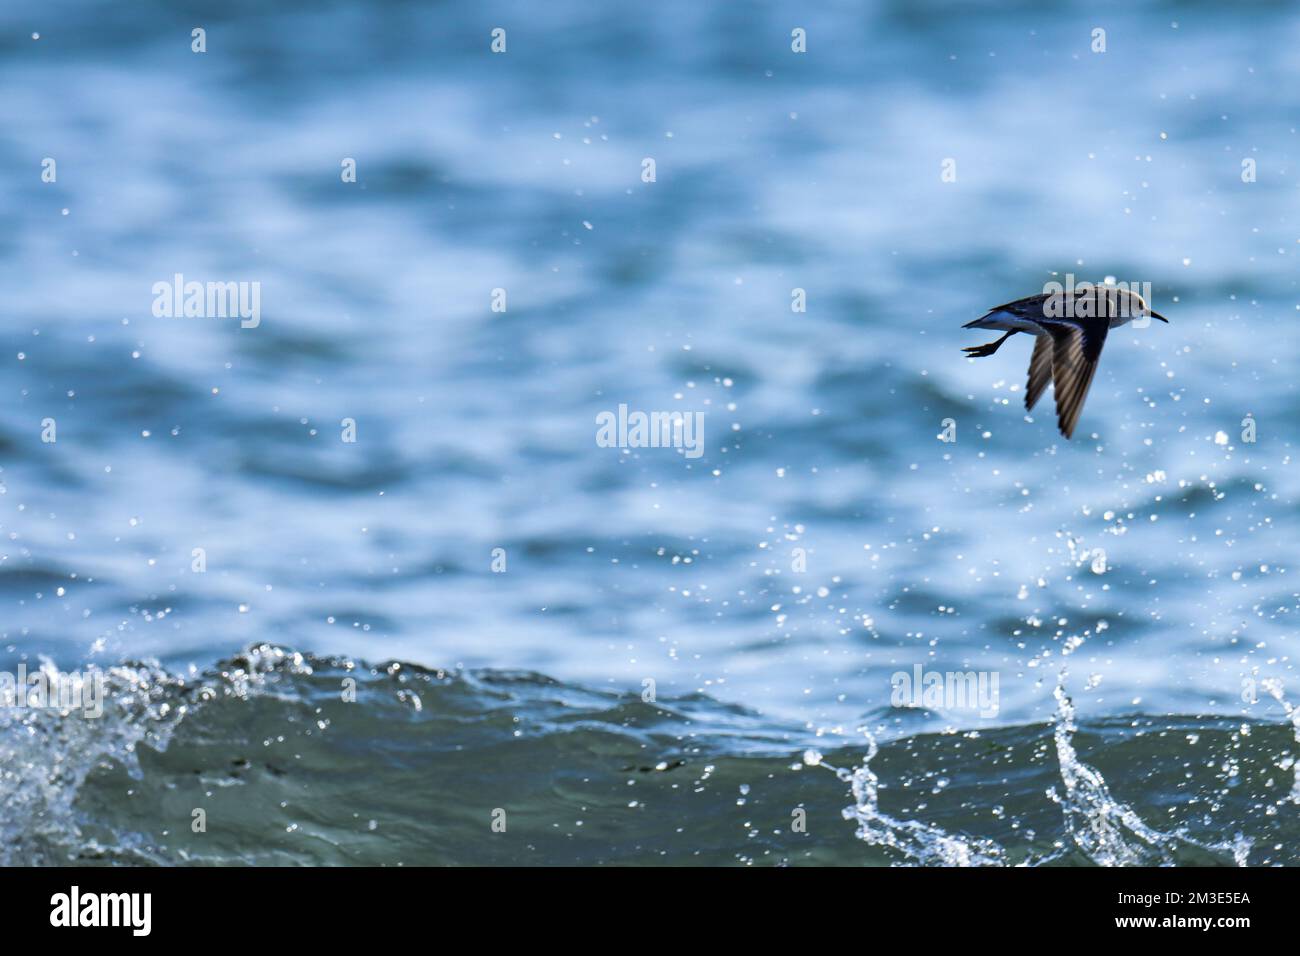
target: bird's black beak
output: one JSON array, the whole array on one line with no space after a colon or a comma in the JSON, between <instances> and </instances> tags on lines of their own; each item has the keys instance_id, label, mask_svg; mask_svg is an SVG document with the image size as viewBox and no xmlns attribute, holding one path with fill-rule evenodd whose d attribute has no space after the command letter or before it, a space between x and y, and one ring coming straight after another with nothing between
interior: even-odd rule
<instances>
[{"instance_id":1,"label":"bird's black beak","mask_svg":"<svg viewBox=\"0 0 1300 956\"><path fill-rule=\"evenodd\" d=\"M1159 320L1169 325L1169 320L1153 310L1148 310L1151 317Z\"/></svg>"}]
</instances>

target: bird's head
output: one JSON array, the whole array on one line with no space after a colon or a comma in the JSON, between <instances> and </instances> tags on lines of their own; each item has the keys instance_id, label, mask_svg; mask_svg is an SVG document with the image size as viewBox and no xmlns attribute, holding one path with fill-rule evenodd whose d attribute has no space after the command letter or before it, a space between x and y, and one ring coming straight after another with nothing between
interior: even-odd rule
<instances>
[{"instance_id":1,"label":"bird's head","mask_svg":"<svg viewBox=\"0 0 1300 956\"><path fill-rule=\"evenodd\" d=\"M1169 324L1169 320L1152 309L1143 297L1135 291L1121 289L1116 291L1121 299L1120 304L1126 311L1120 313L1135 317L1151 317Z\"/></svg>"}]
</instances>

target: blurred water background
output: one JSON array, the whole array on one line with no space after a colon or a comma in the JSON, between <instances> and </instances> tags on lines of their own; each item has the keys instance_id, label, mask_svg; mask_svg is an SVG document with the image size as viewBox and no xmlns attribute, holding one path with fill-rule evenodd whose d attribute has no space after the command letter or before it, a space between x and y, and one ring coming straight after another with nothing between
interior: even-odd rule
<instances>
[{"instance_id":1,"label":"blurred water background","mask_svg":"<svg viewBox=\"0 0 1300 956\"><path fill-rule=\"evenodd\" d=\"M102 722L10 709L0 719L11 862L1099 862L1292 862L1297 825L1291 712L1297 592L1290 563L1300 526L1295 465L1300 19L1295 4L1048 3L662 3L649 7L568 2L54 2L0 9L0 281L0 656L3 664L105 670L116 693ZM1112 333L1074 441L1059 438L1049 398L1028 418L1021 405L1029 345L1015 337L993 358L968 362L959 348L991 339L960 324L1064 276L1152 283L1153 305L1173 323ZM704 453L598 447L596 417L619 407L704 414ZM186 280L260 283L262 320L155 317L153 285ZM996 673L997 711L891 705L894 673ZM490 810L517 810L514 841L491 842ZM190 808L219 799L208 836L189 833ZM338 704L339 681L363 676L362 708Z\"/></svg>"}]
</instances>

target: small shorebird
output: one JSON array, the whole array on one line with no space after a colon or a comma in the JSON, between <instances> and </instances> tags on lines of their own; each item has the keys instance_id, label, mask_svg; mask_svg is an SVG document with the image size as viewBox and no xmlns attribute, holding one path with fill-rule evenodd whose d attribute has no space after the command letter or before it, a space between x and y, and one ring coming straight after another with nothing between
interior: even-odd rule
<instances>
[{"instance_id":1,"label":"small shorebird","mask_svg":"<svg viewBox=\"0 0 1300 956\"><path fill-rule=\"evenodd\" d=\"M1067 440L1072 436L1095 371L1108 330L1124 325L1135 318L1149 316L1167 323L1165 318L1152 310L1139 294L1119 287L1105 285L1081 286L1077 289L1031 296L993 308L984 316L962 327L1001 330L1007 333L992 343L964 348L969 358L993 355L1006 339L1020 331L1036 337L1029 368L1024 407L1031 411L1049 382L1054 382L1059 431Z\"/></svg>"}]
</instances>

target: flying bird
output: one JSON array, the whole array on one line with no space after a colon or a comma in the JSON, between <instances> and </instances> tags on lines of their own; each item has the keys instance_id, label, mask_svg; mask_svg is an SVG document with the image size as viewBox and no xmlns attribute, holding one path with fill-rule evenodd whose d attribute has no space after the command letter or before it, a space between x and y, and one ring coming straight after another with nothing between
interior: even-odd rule
<instances>
[{"instance_id":1,"label":"flying bird","mask_svg":"<svg viewBox=\"0 0 1300 956\"><path fill-rule=\"evenodd\" d=\"M1108 330L1146 316L1168 323L1167 319L1152 310L1139 294L1119 286L1082 284L1062 291L1039 294L997 306L983 316L962 327L1001 330L1007 333L991 343L963 348L969 358L992 356L1008 338L1020 331L1035 336L1035 344L1030 361L1024 407L1031 411L1051 381L1054 385L1059 432L1067 439L1071 438L1090 387Z\"/></svg>"}]
</instances>

